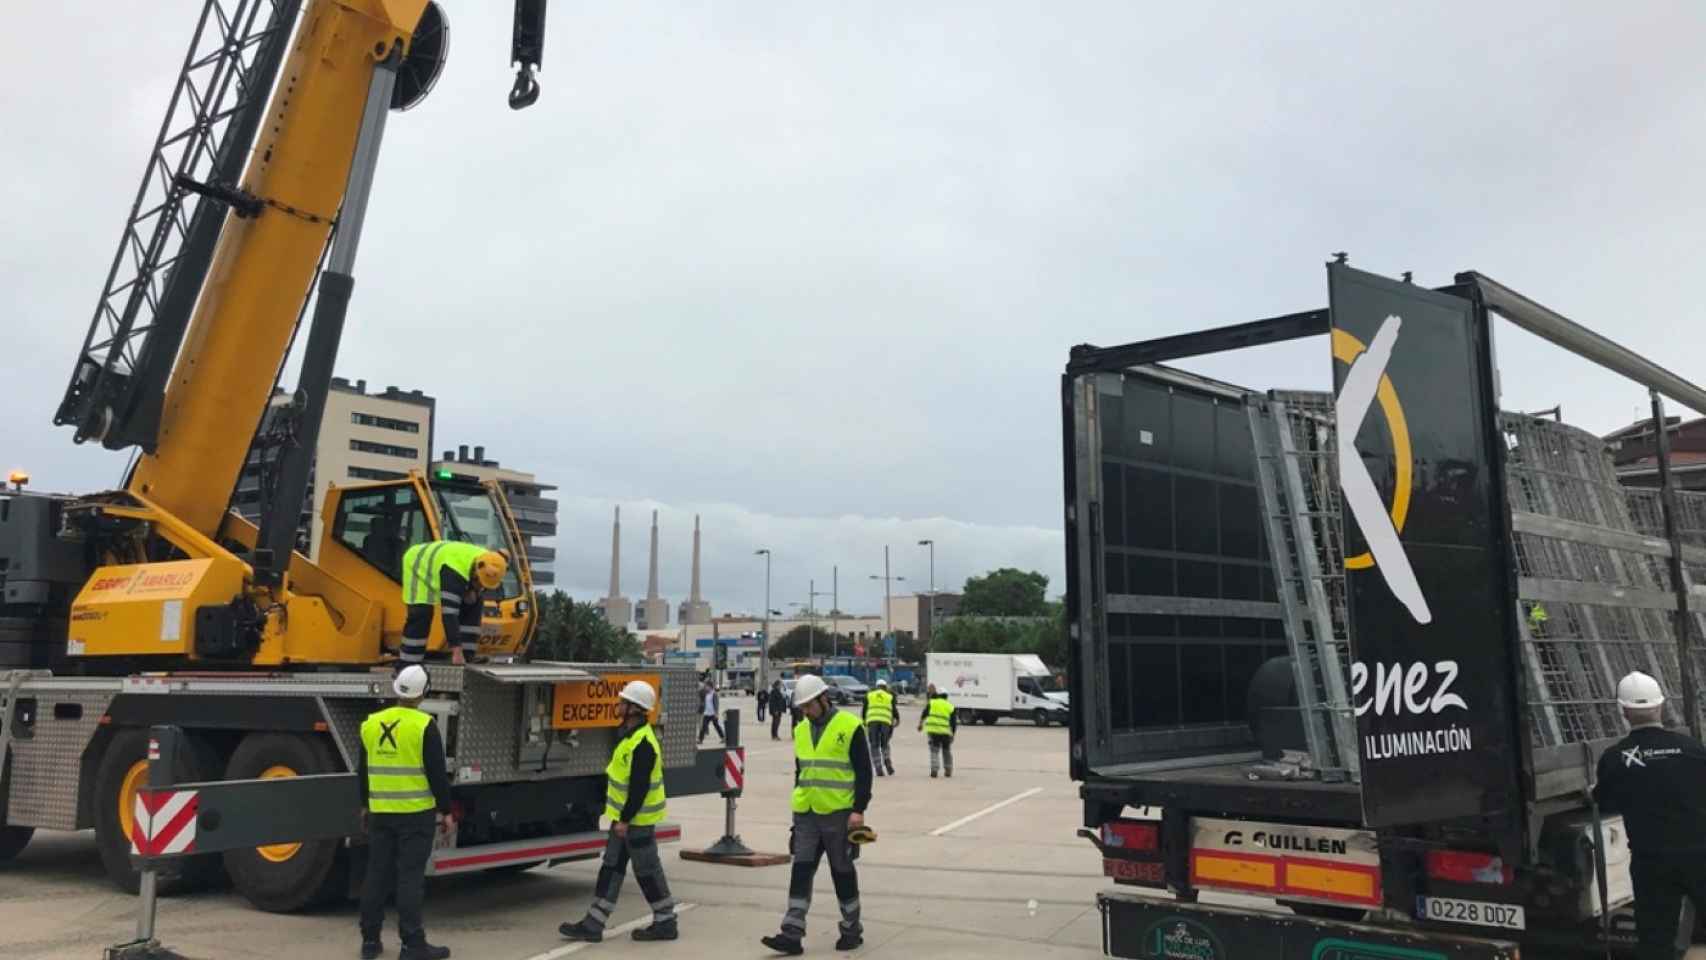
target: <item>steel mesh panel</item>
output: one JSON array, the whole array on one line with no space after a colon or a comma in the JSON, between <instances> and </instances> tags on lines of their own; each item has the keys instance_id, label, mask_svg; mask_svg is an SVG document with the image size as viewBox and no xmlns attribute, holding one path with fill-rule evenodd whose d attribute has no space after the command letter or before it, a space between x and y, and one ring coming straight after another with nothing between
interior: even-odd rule
<instances>
[{"instance_id":1,"label":"steel mesh panel","mask_svg":"<svg viewBox=\"0 0 1706 960\"><path fill-rule=\"evenodd\" d=\"M78 822L79 775L77 765L114 695L104 692L71 692L46 695L27 691L20 696L34 696L37 701L37 718L31 739L13 739L8 822L14 825L60 830L76 830L91 825ZM54 705L71 702L82 706L80 717L74 720L56 720Z\"/></svg>"}]
</instances>

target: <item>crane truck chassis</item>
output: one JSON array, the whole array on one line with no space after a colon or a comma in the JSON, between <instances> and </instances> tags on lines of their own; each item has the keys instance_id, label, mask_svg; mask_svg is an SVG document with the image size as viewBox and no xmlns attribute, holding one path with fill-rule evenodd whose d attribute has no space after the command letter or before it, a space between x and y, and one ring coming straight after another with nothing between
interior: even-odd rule
<instances>
[{"instance_id":1,"label":"crane truck chassis","mask_svg":"<svg viewBox=\"0 0 1706 960\"><path fill-rule=\"evenodd\" d=\"M1620 817L1602 815L1590 801L1596 760L1624 731L1612 691L1625 670L1647 670L1668 692L1666 724L1700 733L1698 587L1706 570L1706 495L1676 491L1668 472L1662 397L1706 410L1705 391L1481 274L1466 272L1438 291L1354 270L1341 260L1329 265L1329 308L1120 346L1074 348L1062 380L1068 625L1071 654L1071 770L1083 802L1083 830L1117 887L1099 896L1106 954L1137 960L1448 960L1625 955L1634 945L1628 844ZM1654 419L1627 429L1622 442L1656 444L1651 490L1624 486L1600 437L1562 423L1562 409L1538 415L1501 411L1493 348L1493 320L1502 319L1641 385ZM1327 339L1319 373L1332 372L1333 391L1252 390L1173 367L1172 361L1309 337ZM1217 893L1255 897L1292 912L1235 907Z\"/></svg>"},{"instance_id":2,"label":"crane truck chassis","mask_svg":"<svg viewBox=\"0 0 1706 960\"><path fill-rule=\"evenodd\" d=\"M174 779L182 782L259 779L353 771L360 750L359 725L368 713L390 701L388 671L279 674L170 672L121 677L57 677L46 671L0 671L0 751L7 759L0 795L0 860L21 852L36 829L93 830L106 872L120 888L135 891L138 877L130 849L132 799L146 784L148 729L173 724L186 732ZM604 804L604 768L613 745L615 690L636 677L660 686L664 777L671 797L720 792L723 751L696 748L697 677L690 668L538 662L466 666L429 665L430 688L421 709L433 714L445 732L448 767L460 820L456 834L434 851L432 874L531 866L597 857L603 849L598 827ZM175 862L161 881L161 892L185 892L228 872L236 889L262 910L291 911L349 894L361 876L362 846L353 838L247 849Z\"/></svg>"}]
</instances>

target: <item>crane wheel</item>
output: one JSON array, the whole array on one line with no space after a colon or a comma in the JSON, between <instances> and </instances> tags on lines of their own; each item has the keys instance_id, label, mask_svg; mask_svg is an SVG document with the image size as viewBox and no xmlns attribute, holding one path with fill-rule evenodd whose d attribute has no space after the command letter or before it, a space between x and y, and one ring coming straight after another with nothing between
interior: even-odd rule
<instances>
[{"instance_id":1,"label":"crane wheel","mask_svg":"<svg viewBox=\"0 0 1706 960\"><path fill-rule=\"evenodd\" d=\"M294 912L328 900L341 887L340 840L320 840L232 850L223 854L225 868L237 890L259 909L281 913ZM340 765L330 744L322 737L283 733L250 733L237 747L226 766L224 778L234 780L268 779L339 772Z\"/></svg>"},{"instance_id":2,"label":"crane wheel","mask_svg":"<svg viewBox=\"0 0 1706 960\"><path fill-rule=\"evenodd\" d=\"M96 772L93 807L97 847L109 879L122 890L135 895L140 885L140 875L130 861L130 837L136 793L147 785L147 752L149 736L145 730L129 729L118 732L107 745ZM157 892L162 895L174 895L205 887L217 878L220 866L219 858L213 854L167 861L158 874ZM175 781L186 783L218 778L217 760L210 746L192 735L183 739L174 774Z\"/></svg>"}]
</instances>

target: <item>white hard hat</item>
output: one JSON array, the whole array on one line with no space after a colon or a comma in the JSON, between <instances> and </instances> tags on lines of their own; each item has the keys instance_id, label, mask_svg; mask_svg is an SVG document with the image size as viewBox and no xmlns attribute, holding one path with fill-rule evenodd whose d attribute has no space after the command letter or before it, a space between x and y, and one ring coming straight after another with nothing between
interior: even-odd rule
<instances>
[{"instance_id":1,"label":"white hard hat","mask_svg":"<svg viewBox=\"0 0 1706 960\"><path fill-rule=\"evenodd\" d=\"M394 693L401 699L415 699L424 696L427 689L429 680L427 672L421 665L411 664L399 671L393 682Z\"/></svg>"},{"instance_id":2,"label":"white hard hat","mask_svg":"<svg viewBox=\"0 0 1706 960\"><path fill-rule=\"evenodd\" d=\"M793 692L793 706L801 706L825 694L827 690L827 684L821 677L808 674L798 679Z\"/></svg>"},{"instance_id":3,"label":"white hard hat","mask_svg":"<svg viewBox=\"0 0 1706 960\"><path fill-rule=\"evenodd\" d=\"M1664 704L1665 698L1659 683L1652 677L1640 671L1634 671L1622 678L1617 687L1617 699L1620 706L1626 709L1639 710L1656 708Z\"/></svg>"},{"instance_id":4,"label":"white hard hat","mask_svg":"<svg viewBox=\"0 0 1706 960\"><path fill-rule=\"evenodd\" d=\"M635 680L627 683L619 693L619 698L635 705L648 712L655 708L656 700L656 694L651 685L641 680Z\"/></svg>"},{"instance_id":5,"label":"white hard hat","mask_svg":"<svg viewBox=\"0 0 1706 960\"><path fill-rule=\"evenodd\" d=\"M887 688L889 682L885 679L878 679L875 686Z\"/></svg>"}]
</instances>

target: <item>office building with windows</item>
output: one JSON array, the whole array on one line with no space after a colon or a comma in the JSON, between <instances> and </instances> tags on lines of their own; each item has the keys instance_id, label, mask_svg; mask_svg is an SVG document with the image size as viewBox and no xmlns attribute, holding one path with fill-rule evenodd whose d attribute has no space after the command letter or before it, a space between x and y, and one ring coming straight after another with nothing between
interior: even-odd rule
<instances>
[{"instance_id":1,"label":"office building with windows","mask_svg":"<svg viewBox=\"0 0 1706 960\"><path fill-rule=\"evenodd\" d=\"M433 443L435 399L418 390L405 391L390 385L383 392L367 393L367 381L334 377L327 398L310 475L310 491L304 503L298 534L298 547L317 560L323 531L319 508L331 483L342 486L405 477L410 469L426 470ZM258 450L251 449L232 504L244 516L257 522L261 506L262 468ZM291 401L290 394L280 389L273 397L262 430L263 437L270 432Z\"/></svg>"},{"instance_id":2,"label":"office building with windows","mask_svg":"<svg viewBox=\"0 0 1706 960\"><path fill-rule=\"evenodd\" d=\"M461 445L455 450L445 450L441 459L431 463L429 469L438 476L473 482L497 481L503 490L526 548L527 557L535 588L548 588L555 583L554 566L556 554L554 546L540 542L554 537L557 531L558 501L547 496L556 486L539 482L533 473L504 467L497 460L485 458L485 447Z\"/></svg>"}]
</instances>

